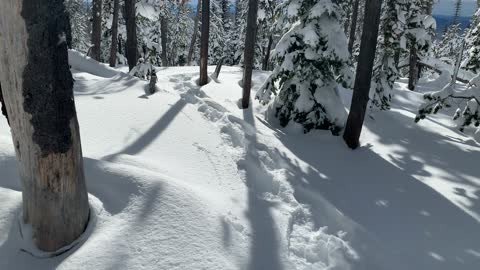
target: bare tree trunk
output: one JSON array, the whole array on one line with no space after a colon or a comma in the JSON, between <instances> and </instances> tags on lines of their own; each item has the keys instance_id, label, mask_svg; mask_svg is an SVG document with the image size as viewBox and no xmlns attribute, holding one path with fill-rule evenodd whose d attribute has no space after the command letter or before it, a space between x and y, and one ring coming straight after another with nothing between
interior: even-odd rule
<instances>
[{"instance_id":1,"label":"bare tree trunk","mask_svg":"<svg viewBox=\"0 0 480 270\"><path fill-rule=\"evenodd\" d=\"M415 88L418 78L418 63L417 50L415 42L412 41L412 43L410 46L409 70L409 74L408 89L413 91Z\"/></svg>"},{"instance_id":2,"label":"bare tree trunk","mask_svg":"<svg viewBox=\"0 0 480 270\"><path fill-rule=\"evenodd\" d=\"M201 4L201 0L199 0L197 4L197 8L196 13L194 24L194 29L192 37L188 54L187 59L187 65L191 65L193 55L196 41L197 40L198 28L199 20L201 12L200 11Z\"/></svg>"},{"instance_id":3,"label":"bare tree trunk","mask_svg":"<svg viewBox=\"0 0 480 270\"><path fill-rule=\"evenodd\" d=\"M92 46L91 57L96 60L100 62L101 50L101 35L102 13L102 0L93 0L92 15L92 38L91 36L93 48Z\"/></svg>"},{"instance_id":4,"label":"bare tree trunk","mask_svg":"<svg viewBox=\"0 0 480 270\"><path fill-rule=\"evenodd\" d=\"M162 16L160 19L161 41L162 51L161 55L162 61L162 65L164 66L168 66L167 59L167 28L167 20L166 18Z\"/></svg>"},{"instance_id":5,"label":"bare tree trunk","mask_svg":"<svg viewBox=\"0 0 480 270\"><path fill-rule=\"evenodd\" d=\"M365 19L363 29L359 59L357 68L351 107L343 137L345 141L350 148L355 149L360 145L359 140L369 99L369 94L376 50L377 40L380 20L380 16L382 0L366 0L365 9Z\"/></svg>"},{"instance_id":6,"label":"bare tree trunk","mask_svg":"<svg viewBox=\"0 0 480 270\"><path fill-rule=\"evenodd\" d=\"M258 0L249 0L248 7L247 21L246 34L244 54L244 70L242 82L243 89L242 104L242 109L247 109L249 105L251 88L252 84L252 77L254 61L255 47L255 42L257 30L257 22Z\"/></svg>"},{"instance_id":7,"label":"bare tree trunk","mask_svg":"<svg viewBox=\"0 0 480 270\"><path fill-rule=\"evenodd\" d=\"M116 66L117 53L118 41L118 29L119 9L119 0L114 0L113 12L112 29L112 38L110 54L110 64L111 68Z\"/></svg>"},{"instance_id":8,"label":"bare tree trunk","mask_svg":"<svg viewBox=\"0 0 480 270\"><path fill-rule=\"evenodd\" d=\"M73 93L73 79L69 68L67 46L63 34L69 22L66 19L63 0L1 0L0 5L0 31L2 38L0 45L0 79L7 109L10 119L13 143L15 148L23 191L23 221L32 226L34 240L38 248L45 251L54 251L71 243L83 233L89 220L89 208L83 169L81 146Z\"/></svg>"},{"instance_id":9,"label":"bare tree trunk","mask_svg":"<svg viewBox=\"0 0 480 270\"><path fill-rule=\"evenodd\" d=\"M208 52L209 30L210 16L209 11L210 13L210 0L202 0L202 24L201 38L200 61L200 74L199 85L202 86L208 84Z\"/></svg>"},{"instance_id":10,"label":"bare tree trunk","mask_svg":"<svg viewBox=\"0 0 480 270\"><path fill-rule=\"evenodd\" d=\"M271 34L269 37L268 43L265 54L264 60L262 66L262 70L264 70L264 71L268 70L268 64L270 60L271 46L272 48L273 42L273 37Z\"/></svg>"},{"instance_id":11,"label":"bare tree trunk","mask_svg":"<svg viewBox=\"0 0 480 270\"><path fill-rule=\"evenodd\" d=\"M136 9L135 5L136 1L134 0L125 0L126 21L127 39L126 46L127 60L130 71L135 67L137 63L138 51L137 47L136 18Z\"/></svg>"},{"instance_id":12,"label":"bare tree trunk","mask_svg":"<svg viewBox=\"0 0 480 270\"><path fill-rule=\"evenodd\" d=\"M353 51L353 47L355 42L357 25L358 20L359 4L360 0L354 0L354 3L352 15L350 27L350 33L348 46L348 50L351 54Z\"/></svg>"},{"instance_id":13,"label":"bare tree trunk","mask_svg":"<svg viewBox=\"0 0 480 270\"><path fill-rule=\"evenodd\" d=\"M220 73L225 57L222 57L218 62L216 66L216 68L214 72L213 77L216 79L218 79Z\"/></svg>"}]
</instances>

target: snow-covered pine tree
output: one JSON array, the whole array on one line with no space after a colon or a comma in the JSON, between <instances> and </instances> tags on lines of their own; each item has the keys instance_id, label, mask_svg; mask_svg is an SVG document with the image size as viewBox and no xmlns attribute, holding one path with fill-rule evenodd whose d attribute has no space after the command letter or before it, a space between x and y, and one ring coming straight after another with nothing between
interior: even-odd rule
<instances>
[{"instance_id":1,"label":"snow-covered pine tree","mask_svg":"<svg viewBox=\"0 0 480 270\"><path fill-rule=\"evenodd\" d=\"M275 38L276 32L274 27L271 26L275 23L276 14L275 11L278 1L276 0L259 0L258 19L258 25L257 32L258 30L257 38L256 42L261 54L256 56L258 58L257 61L261 62L262 70L268 70L269 68L271 51L275 43L279 39Z\"/></svg>"},{"instance_id":2,"label":"snow-covered pine tree","mask_svg":"<svg viewBox=\"0 0 480 270\"><path fill-rule=\"evenodd\" d=\"M220 0L210 0L210 24L209 47L209 54L208 63L211 65L217 64L218 61L224 56L225 52L225 34L223 21L222 17L223 15L223 11Z\"/></svg>"},{"instance_id":3,"label":"snow-covered pine tree","mask_svg":"<svg viewBox=\"0 0 480 270\"><path fill-rule=\"evenodd\" d=\"M65 0L65 7L67 12L68 12L71 25L71 38L72 38L70 46L72 48L85 53L87 52L90 44L88 34L88 24L87 26L88 18L88 12L83 0Z\"/></svg>"},{"instance_id":4,"label":"snow-covered pine tree","mask_svg":"<svg viewBox=\"0 0 480 270\"><path fill-rule=\"evenodd\" d=\"M432 50L435 57L451 65L454 65L461 45L462 45L464 37L461 35L461 31L460 24L451 24L446 30L443 34L441 40L433 42Z\"/></svg>"},{"instance_id":5,"label":"snow-covered pine tree","mask_svg":"<svg viewBox=\"0 0 480 270\"><path fill-rule=\"evenodd\" d=\"M410 52L410 64L409 85L409 89L412 90L415 88L416 82L418 79L418 60L422 58L426 55L431 47L433 34L436 28L436 23L434 18L428 14L433 0L411 0L406 2L408 12L405 17L406 27L406 31L401 40L402 47L409 48Z\"/></svg>"},{"instance_id":6,"label":"snow-covered pine tree","mask_svg":"<svg viewBox=\"0 0 480 270\"><path fill-rule=\"evenodd\" d=\"M340 21L340 8L330 0L285 0L279 7L279 17L277 21L278 26L283 25L287 31L276 46L273 56L278 64L269 78L257 93L257 98L264 104L270 102L272 94L277 95L269 109L271 114L275 115L280 121L280 125L285 127L292 121L301 125L305 132L315 129L323 129L330 130L333 134L338 135L345 125L347 114L338 92L338 82L351 85L351 74L349 67L349 54L347 48L347 39Z\"/></svg>"},{"instance_id":7,"label":"snow-covered pine tree","mask_svg":"<svg viewBox=\"0 0 480 270\"><path fill-rule=\"evenodd\" d=\"M395 53L400 50L400 40L405 32L405 26L402 21L406 13L406 0L385 0L383 7L383 11L381 21L379 40L377 47L377 56L375 64L370 94L371 101L370 105L378 108L382 110L388 110L390 107L390 102L393 95L393 89L395 81L399 78L399 73L395 61Z\"/></svg>"},{"instance_id":8,"label":"snow-covered pine tree","mask_svg":"<svg viewBox=\"0 0 480 270\"><path fill-rule=\"evenodd\" d=\"M480 8L474 16L472 22L472 26L467 32L465 40L466 40L466 44L468 49L466 53L466 58L462 64L462 67L467 70L477 73L480 71L480 18L479 20L480 14Z\"/></svg>"},{"instance_id":9,"label":"snow-covered pine tree","mask_svg":"<svg viewBox=\"0 0 480 270\"><path fill-rule=\"evenodd\" d=\"M175 15L175 19L174 23L170 24L169 31L169 35L171 38L168 45L170 49L168 57L171 65L174 66L178 65L182 66L187 64L187 58L190 40L193 33L193 19L190 15L191 12L190 7L186 2L176 2Z\"/></svg>"}]
</instances>

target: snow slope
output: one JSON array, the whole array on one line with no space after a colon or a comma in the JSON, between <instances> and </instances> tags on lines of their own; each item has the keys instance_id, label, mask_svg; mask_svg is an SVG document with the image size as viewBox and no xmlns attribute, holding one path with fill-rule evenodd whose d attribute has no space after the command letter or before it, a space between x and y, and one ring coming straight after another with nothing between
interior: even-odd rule
<instances>
[{"instance_id":1,"label":"snow slope","mask_svg":"<svg viewBox=\"0 0 480 270\"><path fill-rule=\"evenodd\" d=\"M477 168L480 155L479 145L472 139L456 131L449 115L441 114L417 124L413 123L416 107L421 101L421 94L408 91L403 80L398 83L393 108L390 112L376 112L368 119L363 132L361 150L348 150L341 138L319 131L303 135L294 126L284 129L265 119L265 108L254 102L252 109L240 110L237 104L242 91L238 83L242 76L240 68L224 67L218 79L201 88L196 85L198 67L157 68L159 92L148 97L143 89L147 83L71 52L70 57L75 79L76 103L80 124L87 182L92 207L96 217L82 244L57 258L39 259L21 250L26 246L19 233L18 219L21 206L21 193L9 131L3 117L0 125L0 269L156 269L303 269L393 269L475 270L480 263L480 175ZM269 74L257 71L254 75L254 92ZM343 93L347 105L350 93Z\"/></svg>"}]
</instances>

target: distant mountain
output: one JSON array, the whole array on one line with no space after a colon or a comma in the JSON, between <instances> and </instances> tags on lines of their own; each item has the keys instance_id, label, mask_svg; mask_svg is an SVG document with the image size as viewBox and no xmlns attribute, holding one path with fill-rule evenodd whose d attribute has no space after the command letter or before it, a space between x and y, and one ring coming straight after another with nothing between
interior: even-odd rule
<instances>
[{"instance_id":1,"label":"distant mountain","mask_svg":"<svg viewBox=\"0 0 480 270\"><path fill-rule=\"evenodd\" d=\"M432 16L436 19L437 25L437 36L441 35L447 27L451 24L453 20L453 16L443 15L434 15ZM459 21L461 25L461 28L464 29L468 27L470 25L471 17L459 17Z\"/></svg>"}]
</instances>

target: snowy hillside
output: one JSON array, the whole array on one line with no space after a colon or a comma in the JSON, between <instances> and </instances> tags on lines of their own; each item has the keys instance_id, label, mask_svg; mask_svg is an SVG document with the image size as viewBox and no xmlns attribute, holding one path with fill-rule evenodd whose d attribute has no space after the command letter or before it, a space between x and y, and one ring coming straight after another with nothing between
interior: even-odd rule
<instances>
[{"instance_id":1,"label":"snowy hillside","mask_svg":"<svg viewBox=\"0 0 480 270\"><path fill-rule=\"evenodd\" d=\"M23 241L19 226L22 201L13 145L6 121L0 117L0 269L215 269L300 270L315 269L390 270L421 269L428 270L477 269L480 264L480 145L471 138L457 131L450 115L439 114L415 125L414 119L424 91L434 90L435 82L423 82L418 92L407 91L405 80L396 84L396 95L390 112L374 112L365 122L361 150L348 150L341 138L319 130L304 135L292 126L284 130L265 118L265 107L254 101L252 109L240 110L237 105L243 89L238 85L243 73L239 67L224 67L218 79L201 88L197 87L198 67L157 68L159 91L151 96L145 95L146 82L92 61L72 52L70 60L75 80L76 105L80 124L87 185L94 216L80 245L56 258L38 258L28 252L28 243ZM254 92L268 76L267 72L254 72ZM343 92L344 101L348 105L351 93Z\"/></svg>"}]
</instances>

